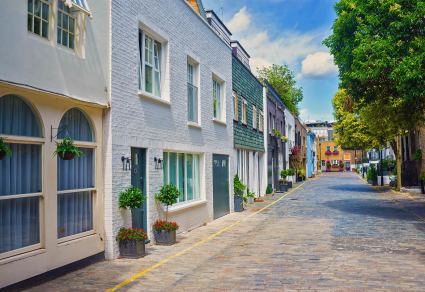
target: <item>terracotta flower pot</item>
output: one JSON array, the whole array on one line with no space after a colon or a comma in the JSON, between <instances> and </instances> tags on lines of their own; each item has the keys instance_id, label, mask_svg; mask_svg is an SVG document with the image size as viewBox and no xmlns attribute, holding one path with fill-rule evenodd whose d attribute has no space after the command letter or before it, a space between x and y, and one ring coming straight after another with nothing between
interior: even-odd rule
<instances>
[{"instance_id":1,"label":"terracotta flower pot","mask_svg":"<svg viewBox=\"0 0 425 292\"><path fill-rule=\"evenodd\" d=\"M63 160L73 160L75 158L75 154L71 152L67 152L63 153L59 153L59 157Z\"/></svg>"}]
</instances>

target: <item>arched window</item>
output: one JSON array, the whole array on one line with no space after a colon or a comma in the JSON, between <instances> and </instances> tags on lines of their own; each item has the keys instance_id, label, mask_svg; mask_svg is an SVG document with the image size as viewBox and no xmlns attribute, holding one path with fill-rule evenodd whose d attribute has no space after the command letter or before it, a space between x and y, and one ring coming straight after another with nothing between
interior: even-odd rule
<instances>
[{"instance_id":1,"label":"arched window","mask_svg":"<svg viewBox=\"0 0 425 292\"><path fill-rule=\"evenodd\" d=\"M41 124L31 106L20 97L13 95L0 96L0 135L12 150L12 155L4 157L0 162L0 254L22 248L33 246L40 243L40 198L42 190L41 178L42 174L41 151L41 142L33 138L42 136ZM9 139L13 139L13 143L7 143Z\"/></svg>"},{"instance_id":2,"label":"arched window","mask_svg":"<svg viewBox=\"0 0 425 292\"><path fill-rule=\"evenodd\" d=\"M57 175L58 189L58 221L57 232L58 238L62 238L93 230L93 194L95 187L94 147L80 146L80 150L84 153L81 157L77 157L72 160L63 160L58 157L57 163L58 169ZM77 146L80 141L87 145L87 142L94 142L94 136L91 123L83 112L77 108L73 108L65 113L60 122L58 133L58 138L62 139L66 137L72 138Z\"/></svg>"}]
</instances>

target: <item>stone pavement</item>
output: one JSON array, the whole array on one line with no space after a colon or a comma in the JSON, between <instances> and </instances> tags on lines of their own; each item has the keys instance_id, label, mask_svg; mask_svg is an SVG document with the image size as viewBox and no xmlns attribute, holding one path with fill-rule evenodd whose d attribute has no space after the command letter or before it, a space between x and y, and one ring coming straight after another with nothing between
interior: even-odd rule
<instances>
[{"instance_id":1,"label":"stone pavement","mask_svg":"<svg viewBox=\"0 0 425 292\"><path fill-rule=\"evenodd\" d=\"M111 288L133 275L186 248L193 247L185 254L174 258L130 283L121 290L140 291L252 291L256 290L279 291L348 291L425 291L425 221L419 218L425 209L425 201L389 192L379 192L364 183L357 175L348 173L322 174L318 179L309 181L271 207L258 214L253 214L279 196L267 197L265 203L256 203L247 211L241 214L235 213L219 219L205 226L179 236L179 243L171 247L148 246L149 255L142 259L106 261L94 264L33 288L32 291L99 291ZM208 241L194 247L195 243L234 223L233 227L225 230Z\"/></svg>"}]
</instances>

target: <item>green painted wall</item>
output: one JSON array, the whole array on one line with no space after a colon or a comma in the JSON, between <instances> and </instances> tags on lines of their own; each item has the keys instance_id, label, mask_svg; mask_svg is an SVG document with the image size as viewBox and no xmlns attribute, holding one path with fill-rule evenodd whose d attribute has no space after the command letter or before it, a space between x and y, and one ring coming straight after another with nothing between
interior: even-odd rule
<instances>
[{"instance_id":1,"label":"green painted wall","mask_svg":"<svg viewBox=\"0 0 425 292\"><path fill-rule=\"evenodd\" d=\"M234 126L234 147L258 151L264 151L264 147L263 132L258 131L258 120L260 111L262 111L264 116L263 101L263 88L261 84L250 71L250 70L243 65L234 55L232 61L233 91L237 93L238 97L238 102L239 120L237 121L233 120ZM246 99L247 103L247 125L245 125L241 122L242 104L242 97ZM257 109L257 129L253 129L253 105L255 105ZM263 128L267 128L265 124Z\"/></svg>"}]
</instances>

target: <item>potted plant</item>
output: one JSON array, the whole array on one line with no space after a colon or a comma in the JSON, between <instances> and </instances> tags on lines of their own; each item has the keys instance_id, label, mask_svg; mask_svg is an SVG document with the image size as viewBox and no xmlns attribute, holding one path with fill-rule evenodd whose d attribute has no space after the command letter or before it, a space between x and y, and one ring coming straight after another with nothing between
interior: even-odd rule
<instances>
[{"instance_id":1,"label":"potted plant","mask_svg":"<svg viewBox=\"0 0 425 292\"><path fill-rule=\"evenodd\" d=\"M326 165L326 171L329 172L331 171L331 166L332 166L329 160L328 162L327 160Z\"/></svg>"},{"instance_id":2,"label":"potted plant","mask_svg":"<svg viewBox=\"0 0 425 292\"><path fill-rule=\"evenodd\" d=\"M425 172L424 170L421 174L420 178L421 184L421 193L424 194L425 194Z\"/></svg>"},{"instance_id":3,"label":"potted plant","mask_svg":"<svg viewBox=\"0 0 425 292\"><path fill-rule=\"evenodd\" d=\"M343 171L344 167L344 163L341 161L339 161L339 165L340 171Z\"/></svg>"},{"instance_id":4,"label":"potted plant","mask_svg":"<svg viewBox=\"0 0 425 292\"><path fill-rule=\"evenodd\" d=\"M0 137L0 160L1 160L6 156L10 156L12 155L12 151L9 145L4 142L3 138Z\"/></svg>"},{"instance_id":5,"label":"potted plant","mask_svg":"<svg viewBox=\"0 0 425 292\"><path fill-rule=\"evenodd\" d=\"M255 194L254 192L250 192L248 189L247 192L245 196L244 197L244 203L248 204L252 204L254 202Z\"/></svg>"},{"instance_id":6,"label":"potted plant","mask_svg":"<svg viewBox=\"0 0 425 292\"><path fill-rule=\"evenodd\" d=\"M284 192L288 191L288 183L287 178L288 174L288 170L281 170L280 174L281 178L279 180L279 190L280 192Z\"/></svg>"},{"instance_id":7,"label":"potted plant","mask_svg":"<svg viewBox=\"0 0 425 292\"><path fill-rule=\"evenodd\" d=\"M171 184L167 184L162 186L159 192L155 196L155 200L159 202L166 206L165 215L165 221L161 220L157 220L153 225L153 231L156 244L167 245L171 245L176 243L176 232L180 226L175 222L168 222L168 213L169 207L176 203L180 193L176 186Z\"/></svg>"},{"instance_id":8,"label":"potted plant","mask_svg":"<svg viewBox=\"0 0 425 292\"><path fill-rule=\"evenodd\" d=\"M269 184L268 183L266 190L266 194L272 194L273 192L272 186Z\"/></svg>"},{"instance_id":9,"label":"potted plant","mask_svg":"<svg viewBox=\"0 0 425 292\"><path fill-rule=\"evenodd\" d=\"M298 176L300 177L301 181L304 181L305 179L305 171L304 169L300 169L299 171L298 169Z\"/></svg>"},{"instance_id":10,"label":"potted plant","mask_svg":"<svg viewBox=\"0 0 425 292\"><path fill-rule=\"evenodd\" d=\"M63 160L71 160L75 158L76 157L81 157L83 154L81 150L76 146L74 145L74 141L69 137L65 137L61 142L57 143L56 144L56 151L53 153L56 154Z\"/></svg>"},{"instance_id":11,"label":"potted plant","mask_svg":"<svg viewBox=\"0 0 425 292\"><path fill-rule=\"evenodd\" d=\"M145 248L145 242L147 238L147 235L143 229L133 228L121 228L118 233L116 239L119 243L120 255L126 258L140 258L146 255Z\"/></svg>"},{"instance_id":12,"label":"potted plant","mask_svg":"<svg viewBox=\"0 0 425 292\"><path fill-rule=\"evenodd\" d=\"M246 187L240 180L237 174L234 177L234 186L233 184L234 190L234 211L237 212L241 212L244 210L243 205L243 200L245 192Z\"/></svg>"},{"instance_id":13,"label":"potted plant","mask_svg":"<svg viewBox=\"0 0 425 292\"><path fill-rule=\"evenodd\" d=\"M291 177L295 175L295 170L293 168L289 168L287 171L287 176L290 176ZM293 182L288 180L287 182L288 184L288 188L292 188L293 186Z\"/></svg>"},{"instance_id":14,"label":"potted plant","mask_svg":"<svg viewBox=\"0 0 425 292\"><path fill-rule=\"evenodd\" d=\"M377 185L377 173L375 165L371 164L367 172L367 179L368 183L369 183L375 186Z\"/></svg>"},{"instance_id":15,"label":"potted plant","mask_svg":"<svg viewBox=\"0 0 425 292\"><path fill-rule=\"evenodd\" d=\"M122 257L135 258L139 258L145 255L145 245L144 240L146 240L147 236L143 229L133 228L121 228L117 236L117 240L119 241L120 253ZM139 188L132 186L119 193L119 208L133 212L133 208L134 209L140 208L145 200L145 196ZM143 243L140 242L142 237L144 237Z\"/></svg>"}]
</instances>

